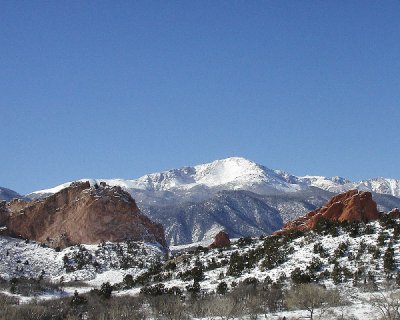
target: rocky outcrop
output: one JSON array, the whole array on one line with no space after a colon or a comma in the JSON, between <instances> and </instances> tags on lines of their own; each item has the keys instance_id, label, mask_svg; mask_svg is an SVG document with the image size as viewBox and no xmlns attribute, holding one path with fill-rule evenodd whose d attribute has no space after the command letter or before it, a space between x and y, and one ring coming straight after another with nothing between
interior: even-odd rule
<instances>
[{"instance_id":1,"label":"rocky outcrop","mask_svg":"<svg viewBox=\"0 0 400 320\"><path fill-rule=\"evenodd\" d=\"M391 217L396 218L400 217L400 212L399 208L394 208L387 214Z\"/></svg>"},{"instance_id":2,"label":"rocky outcrop","mask_svg":"<svg viewBox=\"0 0 400 320\"><path fill-rule=\"evenodd\" d=\"M104 184L91 187L88 181L73 184L57 193L46 198L32 202L27 202L20 200L11 201L8 205L9 217L6 224L9 234L41 242L54 247L64 247L78 243L93 244L108 241L140 240L153 242L157 242L164 246L166 245L163 227L153 222L140 212L135 202L130 195L119 187L111 187Z\"/></svg>"},{"instance_id":3,"label":"rocky outcrop","mask_svg":"<svg viewBox=\"0 0 400 320\"><path fill-rule=\"evenodd\" d=\"M9 214L6 204L6 201L0 201L0 227L4 227L5 223L6 224Z\"/></svg>"},{"instance_id":4,"label":"rocky outcrop","mask_svg":"<svg viewBox=\"0 0 400 320\"><path fill-rule=\"evenodd\" d=\"M212 248L221 248L229 246L231 244L229 236L226 232L222 231L221 231L215 236L214 241L209 247Z\"/></svg>"},{"instance_id":5,"label":"rocky outcrop","mask_svg":"<svg viewBox=\"0 0 400 320\"><path fill-rule=\"evenodd\" d=\"M356 190L350 190L350 191L340 194L332 198L326 205L311 212L306 215L287 223L282 230L275 233L278 234L293 230L299 230L301 231L313 229L319 220L324 218L328 220L341 222L348 221L363 221L361 220L369 221L378 219L381 216L377 209L377 205L372 198L372 194L369 192L363 192Z\"/></svg>"}]
</instances>

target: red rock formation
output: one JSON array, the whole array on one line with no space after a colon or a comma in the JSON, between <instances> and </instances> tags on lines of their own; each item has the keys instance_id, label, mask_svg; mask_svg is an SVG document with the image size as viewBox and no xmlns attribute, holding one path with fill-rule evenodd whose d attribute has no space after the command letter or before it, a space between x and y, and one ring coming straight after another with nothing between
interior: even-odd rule
<instances>
[{"instance_id":1,"label":"red rock formation","mask_svg":"<svg viewBox=\"0 0 400 320\"><path fill-rule=\"evenodd\" d=\"M399 218L400 216L400 212L399 208L393 208L388 214L390 217L395 218Z\"/></svg>"},{"instance_id":2,"label":"red rock formation","mask_svg":"<svg viewBox=\"0 0 400 320\"><path fill-rule=\"evenodd\" d=\"M6 201L0 201L0 227L3 227L5 225L9 215L8 209L7 211Z\"/></svg>"},{"instance_id":3,"label":"red rock formation","mask_svg":"<svg viewBox=\"0 0 400 320\"><path fill-rule=\"evenodd\" d=\"M340 221L338 222L348 221L375 220L379 218L380 214L377 209L377 204L373 201L371 192L361 192L357 190L350 190L350 191L340 194L334 197L324 206L311 212L304 216L289 222L282 229L274 234L280 234L292 230L299 230L301 231L313 229L319 220L323 218L334 221Z\"/></svg>"},{"instance_id":4,"label":"red rock formation","mask_svg":"<svg viewBox=\"0 0 400 320\"><path fill-rule=\"evenodd\" d=\"M221 231L215 236L214 241L209 247L212 248L222 248L230 245L231 243L229 237L229 236L226 232L222 231Z\"/></svg>"},{"instance_id":5,"label":"red rock formation","mask_svg":"<svg viewBox=\"0 0 400 320\"><path fill-rule=\"evenodd\" d=\"M18 201L13 201L8 204L8 209L10 213L7 224L9 234L45 243L54 247L63 247L79 243L92 244L107 241L141 240L146 241L156 241L165 246L166 242L163 227L153 222L147 217L141 214L135 202L130 195L119 187L110 187L106 185L91 187L88 181L74 184L47 198L32 202Z\"/></svg>"}]
</instances>

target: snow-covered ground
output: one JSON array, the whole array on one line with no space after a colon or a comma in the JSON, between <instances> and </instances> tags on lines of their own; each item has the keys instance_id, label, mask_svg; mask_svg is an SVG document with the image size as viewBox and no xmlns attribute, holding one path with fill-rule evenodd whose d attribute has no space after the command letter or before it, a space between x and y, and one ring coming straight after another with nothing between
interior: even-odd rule
<instances>
[{"instance_id":1,"label":"snow-covered ground","mask_svg":"<svg viewBox=\"0 0 400 320\"><path fill-rule=\"evenodd\" d=\"M147 270L154 263L164 259L165 250L156 244L137 242L112 243L108 242L97 245L87 245L73 246L59 251L42 245L33 241L27 241L10 237L0 236L0 277L7 280L22 277L35 279L41 276L53 282L73 283L77 281L82 281L93 287L99 287L103 282L118 283L127 274L139 275Z\"/></svg>"},{"instance_id":2,"label":"snow-covered ground","mask_svg":"<svg viewBox=\"0 0 400 320\"><path fill-rule=\"evenodd\" d=\"M145 274L156 265L160 266L155 273L148 274L149 286L161 282L168 288L177 287L186 293L186 287L193 283L192 272L198 266L202 271L202 277L200 281L201 291L209 293L215 292L217 287L222 281L226 282L229 291L246 279L255 278L260 284L269 279L290 288L292 272L297 268L309 273L311 265L318 260L318 266L314 268L313 274L319 283L330 289L337 288L349 305L329 309L331 313L338 317L342 314L365 320L378 318L377 310L370 302L371 298L390 292L400 293L395 284L400 261L400 245L398 233L399 219L387 224L377 221L359 225L358 229L344 228L339 227L334 235L308 232L290 241L271 237L247 239L235 239L230 247L219 249L207 249L208 242L201 242L186 246L171 247L170 257L159 247L151 244L138 242L118 243L105 243L97 245L84 245L72 247L59 251L42 246L36 243L8 237L0 237L0 277L7 279L18 277L36 278L42 275L52 281L65 283L64 291L57 293L44 293L40 298L46 299L71 295L76 290L83 292L99 287L104 282L115 284L121 283L126 275L132 275L133 279ZM275 239L285 254L282 263L266 264L269 257L265 248ZM267 319L277 319L284 316L288 319L307 316L307 310L280 312L268 315ZM245 257L244 263L253 261L233 275L229 270L233 256ZM141 289L141 284L128 289L115 289L114 296L137 295ZM392 271L385 270L384 259L389 248L393 248L395 265ZM333 274L340 267L342 271L339 281L333 279ZM359 271L358 286L354 286L354 276ZM22 302L28 302L32 298L20 297ZM388 282L387 274L392 274L393 279ZM322 319L329 319L327 312ZM386 286L390 282L393 287ZM376 291L377 287L384 291Z\"/></svg>"}]
</instances>

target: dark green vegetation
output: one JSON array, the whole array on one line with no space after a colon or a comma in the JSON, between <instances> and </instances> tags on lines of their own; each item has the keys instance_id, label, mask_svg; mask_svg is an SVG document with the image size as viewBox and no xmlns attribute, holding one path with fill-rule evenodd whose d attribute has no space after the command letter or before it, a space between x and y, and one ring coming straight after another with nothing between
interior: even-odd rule
<instances>
[{"instance_id":1,"label":"dark green vegetation","mask_svg":"<svg viewBox=\"0 0 400 320\"><path fill-rule=\"evenodd\" d=\"M228 292L226 284L221 282L217 293L206 294L197 292L184 296L180 290L165 290L161 284L153 286L151 290L146 289L142 291L140 295L135 297L109 295L110 284L104 284L100 290L94 290L87 294L82 295L75 292L74 297L64 298L41 302L35 302L21 306L17 304L17 300L0 294L0 320L7 319L73 320L71 319L104 320L143 319L186 319L206 317L228 319L236 317L250 316L252 320L259 314L266 314L291 308L299 303L290 298L298 290L304 291L306 287L299 286L285 291L281 285L270 283L269 279L259 283L255 278L237 284L234 289ZM330 307L343 304L338 293L318 286L318 294L322 293L327 297L335 297L323 306Z\"/></svg>"},{"instance_id":2,"label":"dark green vegetation","mask_svg":"<svg viewBox=\"0 0 400 320\"><path fill-rule=\"evenodd\" d=\"M133 243L127 245L110 244L98 246L99 253L104 250L116 256L117 269L127 270L122 282L112 285L107 283L85 295L76 294L72 297L18 306L12 298L2 297L5 306L0 312L0 319L78 319L83 316L87 319L145 319L149 317L160 319L183 319L196 317L225 318L249 316L255 318L257 314L265 314L298 308L308 310L312 318L316 309L320 310L343 303L338 291L327 288L348 286L357 292L379 293L383 286L391 290L400 288L399 258L400 240L400 221L397 215L383 215L379 222L368 222L339 223L325 220L320 222L315 231L299 232L256 238L242 238L230 246L222 249L209 249L200 247L165 259L155 259L147 264L145 271L139 274L131 273L124 267L141 264L138 260L142 250ZM38 279L16 279L1 284L3 290L28 296L39 296L43 293L53 292L61 296L62 282L58 288L39 277ZM83 247L65 257L64 268L95 268L93 262L100 260L96 253L90 253ZM121 297L125 290L137 287L138 297ZM41 317L34 318L22 315L27 309L31 315L42 311ZM311 307L307 299L295 300L300 292L313 301ZM318 300L313 294L323 298Z\"/></svg>"}]
</instances>

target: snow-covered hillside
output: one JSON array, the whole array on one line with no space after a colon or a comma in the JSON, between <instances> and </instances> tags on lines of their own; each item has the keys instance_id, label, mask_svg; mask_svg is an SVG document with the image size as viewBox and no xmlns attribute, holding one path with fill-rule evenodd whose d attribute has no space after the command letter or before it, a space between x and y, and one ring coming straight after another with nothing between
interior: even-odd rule
<instances>
[{"instance_id":1,"label":"snow-covered hillside","mask_svg":"<svg viewBox=\"0 0 400 320\"><path fill-rule=\"evenodd\" d=\"M352 182L340 177L306 176L298 177L281 170L272 170L244 158L234 157L205 164L149 174L134 180L114 179L82 179L81 181L89 180L92 185L103 181L112 186L120 186L131 194L142 211L152 219L163 224L168 242L173 245L205 240L214 235L218 230L225 229L230 231L234 237L268 234L281 227L283 223L306 213L324 204L333 194L357 188L383 194L377 198L381 210L389 210L396 206L400 206L400 198L389 198L393 196L400 196L400 180L380 178L361 182ZM32 199L48 196L70 185L70 181L50 189L36 191L26 196Z\"/></svg>"},{"instance_id":2,"label":"snow-covered hillside","mask_svg":"<svg viewBox=\"0 0 400 320\"><path fill-rule=\"evenodd\" d=\"M346 191L353 189L356 189L378 193L391 195L396 197L400 197L400 179L380 178L375 178L356 182L352 182L346 179L340 177L336 177L328 178L321 176L305 176L303 177L298 177L298 181L305 184L323 189L331 192L338 193Z\"/></svg>"},{"instance_id":3,"label":"snow-covered hillside","mask_svg":"<svg viewBox=\"0 0 400 320\"><path fill-rule=\"evenodd\" d=\"M357 182L353 182L341 177L305 176L295 176L280 170L273 170L249 160L239 157L233 157L215 161L214 162L156 173L149 174L133 180L119 179L81 179L80 181L90 180L92 184L104 181L110 185L120 186L128 191L153 193L158 192L172 192L180 195L185 192L208 189L225 190L243 190L256 192L260 194L266 194L272 192L293 192L304 189L310 186L333 192L340 192L355 188L360 188L366 191L387 194L398 197L400 196L400 180L383 178L378 178ZM26 196L35 198L52 194L70 185L71 181L58 186L33 192Z\"/></svg>"},{"instance_id":4,"label":"snow-covered hillside","mask_svg":"<svg viewBox=\"0 0 400 320\"><path fill-rule=\"evenodd\" d=\"M113 283L121 281L124 275L130 273L138 275L146 271L154 264L164 259L166 251L157 244L134 242L112 243L108 242L97 245L79 245L60 250L47 247L36 242L4 236L0 236L0 279L10 280L12 278L32 278L36 279L40 276L55 282L65 281L63 282L84 281L95 287L107 281Z\"/></svg>"},{"instance_id":5,"label":"snow-covered hillside","mask_svg":"<svg viewBox=\"0 0 400 320\"><path fill-rule=\"evenodd\" d=\"M44 248L34 243L28 243L22 240L0 237L0 258L6 262L0 265L0 277L7 279L14 277L38 277L40 274L57 282L62 280L67 282L81 280L77 285L81 286L98 287L104 282L110 281L113 285L113 295L135 295L141 293L145 296L155 296L174 293L184 294L188 302L193 291L208 294L224 291L215 297L215 300L240 288L242 296L249 293L260 294L266 290L279 290L270 292L283 292L294 284L312 283L321 285L331 290L338 289L344 300L344 305L330 308L331 314L325 314L324 319L336 319L344 312L353 319L377 319L379 312L370 301L386 293L377 290L397 290L400 283L399 269L400 261L400 221L398 217L383 216L381 220L367 223L339 224L334 223L318 230L259 238L240 238L227 247L218 249L198 248L180 248L168 257L156 247L141 243L107 243L95 246L84 245L70 248L58 252L54 249ZM264 307L263 315L267 320L276 315L297 315L307 316L307 312L295 311L291 313L284 304ZM327 311L316 309L316 315L320 315Z\"/></svg>"},{"instance_id":6,"label":"snow-covered hillside","mask_svg":"<svg viewBox=\"0 0 400 320\"><path fill-rule=\"evenodd\" d=\"M241 238L225 249L193 249L194 245L173 247L173 252L181 251L191 247L191 253L182 252L185 262L177 265L167 276L162 277L166 286L179 284L183 288L192 280L191 276L182 276L197 265L199 260L203 268L202 287L208 290L215 290L219 276L223 272L225 282L241 281L251 276L261 281L268 277L277 282L283 273L288 277L298 267L305 272L311 273L309 266L317 258L320 262L313 272L319 273L328 270L330 275L325 275L328 283L335 280L330 278L334 267L339 265L354 274L362 264L364 275L373 272L376 281L381 282L385 279L384 253L389 247L394 249L395 264L391 270L395 272L400 264L400 219L385 219L376 222L349 224L334 224L330 227L315 231L310 231L284 236L272 236L257 238ZM65 282L79 280L94 284L107 278L105 274L112 272L114 279L106 279L115 283L125 275L130 273L136 278L155 263L166 263L167 254L160 246L141 242L104 243L97 245L79 245L60 250L43 246L35 242L3 236L0 236L0 256L2 263L0 267L0 277L7 279L14 277L31 277L36 278L41 274L55 281L63 277ZM232 255L242 256L244 264L236 264L232 259ZM353 280L352 276L342 274L339 283ZM173 257L176 263L182 258ZM210 244L203 241L200 245ZM160 273L167 270L158 269Z\"/></svg>"}]
</instances>

